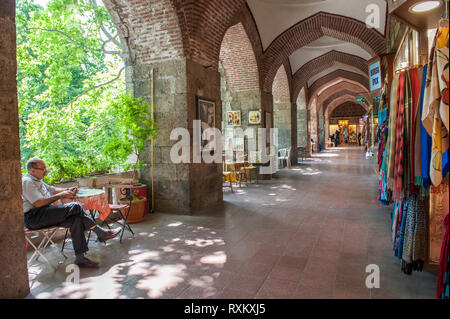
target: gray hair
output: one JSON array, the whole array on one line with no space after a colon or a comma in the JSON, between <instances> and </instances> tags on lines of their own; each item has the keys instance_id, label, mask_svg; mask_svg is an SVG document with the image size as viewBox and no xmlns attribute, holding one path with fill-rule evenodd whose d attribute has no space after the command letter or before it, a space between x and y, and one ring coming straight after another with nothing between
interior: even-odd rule
<instances>
[{"instance_id":1,"label":"gray hair","mask_svg":"<svg viewBox=\"0 0 450 319\"><path fill-rule=\"evenodd\" d=\"M36 164L40 162L45 162L42 159L35 157L32 158L27 161L27 170L30 170L32 168L36 168Z\"/></svg>"}]
</instances>

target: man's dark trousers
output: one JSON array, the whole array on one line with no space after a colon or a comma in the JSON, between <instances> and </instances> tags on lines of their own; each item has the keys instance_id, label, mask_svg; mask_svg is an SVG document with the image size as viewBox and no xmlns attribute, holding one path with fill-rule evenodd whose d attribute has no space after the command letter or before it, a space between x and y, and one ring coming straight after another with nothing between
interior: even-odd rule
<instances>
[{"instance_id":1,"label":"man's dark trousers","mask_svg":"<svg viewBox=\"0 0 450 319\"><path fill-rule=\"evenodd\" d=\"M35 230L56 226L70 229L73 246L76 254L82 254L88 251L88 247L84 232L96 226L95 221L85 211L80 204L75 202L57 206L51 205L33 209L26 213L25 214L24 219L25 225L28 229Z\"/></svg>"}]
</instances>

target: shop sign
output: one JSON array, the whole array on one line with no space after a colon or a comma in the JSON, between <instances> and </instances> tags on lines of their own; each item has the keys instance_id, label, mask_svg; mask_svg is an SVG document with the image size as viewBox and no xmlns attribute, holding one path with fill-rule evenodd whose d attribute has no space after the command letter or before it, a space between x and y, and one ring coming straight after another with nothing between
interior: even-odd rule
<instances>
[{"instance_id":1,"label":"shop sign","mask_svg":"<svg viewBox=\"0 0 450 319\"><path fill-rule=\"evenodd\" d=\"M363 97L357 97L356 99L356 103L365 103L366 101L367 100Z\"/></svg>"},{"instance_id":2,"label":"shop sign","mask_svg":"<svg viewBox=\"0 0 450 319\"><path fill-rule=\"evenodd\" d=\"M370 67L369 68L369 76L370 86L370 90L373 91L380 89L381 89L381 67L380 62L379 60L368 66Z\"/></svg>"}]
</instances>

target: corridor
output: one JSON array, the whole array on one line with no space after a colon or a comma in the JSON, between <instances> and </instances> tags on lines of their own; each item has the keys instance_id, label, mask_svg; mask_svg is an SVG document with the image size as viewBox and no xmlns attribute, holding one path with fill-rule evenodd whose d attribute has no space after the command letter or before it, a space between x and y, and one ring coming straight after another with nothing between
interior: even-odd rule
<instances>
[{"instance_id":1,"label":"corridor","mask_svg":"<svg viewBox=\"0 0 450 319\"><path fill-rule=\"evenodd\" d=\"M30 298L217 298L231 299L252 298L328 298L434 298L438 272L428 270L408 276L401 272L401 262L394 257L390 237L391 209L381 206L377 200L377 184L374 159L366 159L362 148L333 148L317 154L296 166L279 171L273 179L239 189L234 194L225 189L223 205L188 216L161 214L148 215L145 222L133 226L136 233L134 239L127 235L122 244L113 239L107 248L92 241L88 255L102 264L98 270L82 270L79 286L64 282L69 274L65 272L73 257L58 267L56 275L49 269L41 269L43 262L30 267ZM366 289L366 265L376 264L380 270L380 289Z\"/></svg>"}]
</instances>

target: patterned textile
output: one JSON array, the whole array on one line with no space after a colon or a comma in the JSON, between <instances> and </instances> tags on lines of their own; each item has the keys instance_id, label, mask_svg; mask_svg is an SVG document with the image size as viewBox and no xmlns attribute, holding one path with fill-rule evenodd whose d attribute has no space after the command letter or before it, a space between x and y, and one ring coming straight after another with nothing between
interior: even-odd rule
<instances>
[{"instance_id":1,"label":"patterned textile","mask_svg":"<svg viewBox=\"0 0 450 319\"><path fill-rule=\"evenodd\" d=\"M412 70L407 70L405 73L405 82L404 95L405 93L404 102L404 120L403 153L403 183L402 181L403 189L402 187L403 195L404 196L409 192L410 188L410 184L411 166L410 168L411 150L410 140L411 132L411 121L412 99L412 89L411 91L412 83Z\"/></svg>"},{"instance_id":2,"label":"patterned textile","mask_svg":"<svg viewBox=\"0 0 450 319\"><path fill-rule=\"evenodd\" d=\"M427 131L432 137L432 149L430 171L430 178L434 186L440 185L445 177L448 173L449 127L449 64L448 59L449 55L448 42L448 28L439 27L434 40L433 47L431 51L430 64L427 74L427 79L422 120L424 126Z\"/></svg>"},{"instance_id":3,"label":"patterned textile","mask_svg":"<svg viewBox=\"0 0 450 319\"><path fill-rule=\"evenodd\" d=\"M397 220L396 221L396 228L395 226L396 231L394 243L394 253L397 258L402 259L404 240L405 229L406 225L407 207L408 207L407 202L403 203L399 203Z\"/></svg>"},{"instance_id":4,"label":"patterned textile","mask_svg":"<svg viewBox=\"0 0 450 319\"><path fill-rule=\"evenodd\" d=\"M449 243L449 216L448 213L444 221L445 230L446 230L441 250L440 267L439 266L438 281L437 293L436 295L437 299L448 299L449 297L449 248L450 250Z\"/></svg>"},{"instance_id":5,"label":"patterned textile","mask_svg":"<svg viewBox=\"0 0 450 319\"><path fill-rule=\"evenodd\" d=\"M410 157L409 173L408 180L409 178L410 191L417 194L417 189L415 186L416 162L416 154L420 149L419 147L416 153L416 142L417 135L416 133L418 125L417 117L418 103L420 95L420 90L419 73L417 69L411 69L411 101L412 99L410 118L411 120L409 144L410 153L409 157Z\"/></svg>"},{"instance_id":6,"label":"patterned textile","mask_svg":"<svg viewBox=\"0 0 450 319\"><path fill-rule=\"evenodd\" d=\"M424 205L424 201L418 196L414 194L412 197L414 202L412 209L416 215L415 220L415 225L413 241L413 270L422 271L425 259L426 259L427 237L427 229L426 214Z\"/></svg>"},{"instance_id":7,"label":"patterned textile","mask_svg":"<svg viewBox=\"0 0 450 319\"><path fill-rule=\"evenodd\" d=\"M390 102L389 107L389 125L388 123L389 131L388 142L387 146L386 167L386 172L388 183L388 188L392 190L394 183L395 160L396 140L396 124L398 104L398 93L400 74L395 74L392 85L391 90Z\"/></svg>"},{"instance_id":8,"label":"patterned textile","mask_svg":"<svg viewBox=\"0 0 450 319\"><path fill-rule=\"evenodd\" d=\"M405 83L406 79L405 72L401 72L400 76L398 90L397 118L396 123L396 139L395 156L394 175L393 198L394 201L399 201L403 199L403 188L404 166L404 131L405 123L404 110L405 102L404 104Z\"/></svg>"},{"instance_id":9,"label":"patterned textile","mask_svg":"<svg viewBox=\"0 0 450 319\"><path fill-rule=\"evenodd\" d=\"M409 194L407 202L406 223L405 227L403 248L402 261L402 270L407 274L411 274L413 270L422 271L425 259L426 239L427 238L425 212L423 201L415 194Z\"/></svg>"},{"instance_id":10,"label":"patterned textile","mask_svg":"<svg viewBox=\"0 0 450 319\"><path fill-rule=\"evenodd\" d=\"M386 83L382 92L382 97L380 101L379 110L378 114L379 114L378 138L379 142L378 151L378 166L380 174L380 178L379 193L378 200L384 205L390 205L390 196L389 191L387 185L388 184L387 179L386 167L387 147L389 131L388 129L389 115L389 108L387 98L387 94L388 88Z\"/></svg>"},{"instance_id":11,"label":"patterned textile","mask_svg":"<svg viewBox=\"0 0 450 319\"><path fill-rule=\"evenodd\" d=\"M76 201L82 205L85 210L95 210L99 212L100 216L100 220L103 221L108 217L111 211L110 210L108 201L105 192L101 192L97 190L94 191L98 191L94 195L78 196L76 197ZM60 202L65 203L72 202L72 199L64 199Z\"/></svg>"}]
</instances>

